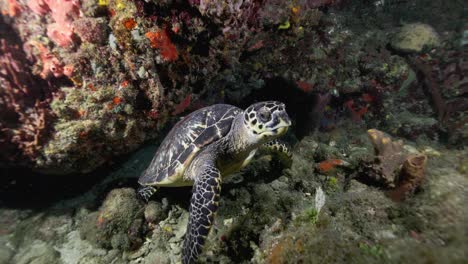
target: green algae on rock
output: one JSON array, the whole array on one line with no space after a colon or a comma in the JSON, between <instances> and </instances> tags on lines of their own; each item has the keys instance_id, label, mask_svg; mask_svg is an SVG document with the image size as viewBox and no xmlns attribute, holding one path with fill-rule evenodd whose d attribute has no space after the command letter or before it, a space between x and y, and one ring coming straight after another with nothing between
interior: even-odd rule
<instances>
[{"instance_id":1,"label":"green algae on rock","mask_svg":"<svg viewBox=\"0 0 468 264\"><path fill-rule=\"evenodd\" d=\"M423 51L423 48L435 48L440 46L441 42L438 33L429 25L421 23L413 23L404 25L395 35L392 39L390 43L393 48L399 51L409 53L417 53Z\"/></svg>"}]
</instances>

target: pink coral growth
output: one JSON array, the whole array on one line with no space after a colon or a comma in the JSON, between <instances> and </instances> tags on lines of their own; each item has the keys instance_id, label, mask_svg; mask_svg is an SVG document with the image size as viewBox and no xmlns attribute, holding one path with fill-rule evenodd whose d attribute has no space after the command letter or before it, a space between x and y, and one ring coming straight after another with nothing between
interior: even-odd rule
<instances>
[{"instance_id":1,"label":"pink coral growth","mask_svg":"<svg viewBox=\"0 0 468 264\"><path fill-rule=\"evenodd\" d=\"M47 79L51 76L53 75L55 77L60 77L64 75L64 68L62 64L55 55L54 55L45 47L41 44L37 42L36 46L39 50L40 53L39 56L42 63L42 70L39 75L42 79Z\"/></svg>"},{"instance_id":2,"label":"pink coral growth","mask_svg":"<svg viewBox=\"0 0 468 264\"><path fill-rule=\"evenodd\" d=\"M46 5L45 0L29 0L27 4L30 9L37 14L41 15L45 15L46 13L50 11L47 4Z\"/></svg>"},{"instance_id":3,"label":"pink coral growth","mask_svg":"<svg viewBox=\"0 0 468 264\"><path fill-rule=\"evenodd\" d=\"M48 37L52 39L57 45L64 47L70 46L73 42L73 21L80 16L80 2L77 0L29 0L27 4L30 9L34 12L39 15L45 15L49 12L55 23L49 24L47 28L47 33Z\"/></svg>"},{"instance_id":4,"label":"pink coral growth","mask_svg":"<svg viewBox=\"0 0 468 264\"><path fill-rule=\"evenodd\" d=\"M47 36L55 42L58 46L65 47L70 46L73 42L72 35L73 37L73 28L69 25L65 25L57 23L53 23L48 26L47 31Z\"/></svg>"},{"instance_id":5,"label":"pink coral growth","mask_svg":"<svg viewBox=\"0 0 468 264\"><path fill-rule=\"evenodd\" d=\"M20 14L22 10L21 6L18 4L17 0L8 0L6 1L8 5L8 10L2 10L2 14L7 15L11 17L14 17Z\"/></svg>"},{"instance_id":6,"label":"pink coral growth","mask_svg":"<svg viewBox=\"0 0 468 264\"><path fill-rule=\"evenodd\" d=\"M0 88L0 127L0 158L13 162L34 161L47 135L49 128L52 115L46 100L41 100L41 98L48 93L43 93L48 85L38 80L27 70L30 66L22 49L17 45L12 44L0 35Z\"/></svg>"}]
</instances>

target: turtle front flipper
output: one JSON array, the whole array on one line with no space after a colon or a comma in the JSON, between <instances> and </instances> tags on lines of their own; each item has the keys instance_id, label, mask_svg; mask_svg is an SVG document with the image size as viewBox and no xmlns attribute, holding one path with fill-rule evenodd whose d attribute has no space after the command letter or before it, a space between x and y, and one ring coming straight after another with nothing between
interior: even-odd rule
<instances>
[{"instance_id":1,"label":"turtle front flipper","mask_svg":"<svg viewBox=\"0 0 468 264\"><path fill-rule=\"evenodd\" d=\"M276 139L263 144L261 151L265 153L267 153L274 154L278 159L284 167L288 168L291 167L292 163L292 154L288 145L288 144L280 140Z\"/></svg>"},{"instance_id":2,"label":"turtle front flipper","mask_svg":"<svg viewBox=\"0 0 468 264\"><path fill-rule=\"evenodd\" d=\"M183 264L195 263L202 250L204 243L212 225L214 216L217 210L221 188L221 177L220 172L214 165L205 165L202 167L195 170L201 173L196 177L192 191L192 196L189 211L190 215L184 242L182 260Z\"/></svg>"},{"instance_id":3,"label":"turtle front flipper","mask_svg":"<svg viewBox=\"0 0 468 264\"><path fill-rule=\"evenodd\" d=\"M154 187L150 186L143 186L139 188L137 192L138 192L138 197L146 202L148 202L149 198L158 190Z\"/></svg>"}]
</instances>

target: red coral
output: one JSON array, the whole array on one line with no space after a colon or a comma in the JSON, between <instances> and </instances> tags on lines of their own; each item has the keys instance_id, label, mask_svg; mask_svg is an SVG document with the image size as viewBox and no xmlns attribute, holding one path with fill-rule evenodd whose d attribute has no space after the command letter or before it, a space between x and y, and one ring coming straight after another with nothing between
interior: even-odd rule
<instances>
[{"instance_id":1,"label":"red coral","mask_svg":"<svg viewBox=\"0 0 468 264\"><path fill-rule=\"evenodd\" d=\"M296 84L300 89L306 93L308 93L312 90L314 86L313 85L308 83L304 81L297 81Z\"/></svg>"},{"instance_id":2,"label":"red coral","mask_svg":"<svg viewBox=\"0 0 468 264\"><path fill-rule=\"evenodd\" d=\"M353 121L361 121L364 114L368 112L368 106L366 106L359 108L355 105L354 100L351 99L345 102L345 106L347 107L351 114Z\"/></svg>"},{"instance_id":3,"label":"red coral","mask_svg":"<svg viewBox=\"0 0 468 264\"><path fill-rule=\"evenodd\" d=\"M148 117L154 120L158 119L159 117L159 112L157 110L153 109L151 110L147 113Z\"/></svg>"},{"instance_id":4,"label":"red coral","mask_svg":"<svg viewBox=\"0 0 468 264\"><path fill-rule=\"evenodd\" d=\"M126 29L130 30L134 29L137 25L136 21L132 18L125 18L123 21L123 25L124 25Z\"/></svg>"},{"instance_id":5,"label":"red coral","mask_svg":"<svg viewBox=\"0 0 468 264\"><path fill-rule=\"evenodd\" d=\"M339 159L328 159L330 160L326 160L319 163L317 167L320 171L325 173L328 172L335 170L337 166L341 166L346 164L345 163L343 160Z\"/></svg>"},{"instance_id":6,"label":"red coral","mask_svg":"<svg viewBox=\"0 0 468 264\"><path fill-rule=\"evenodd\" d=\"M160 51L162 58L167 61L173 61L177 60L178 56L177 48L176 47L171 41L166 31L167 30L159 30L155 32L148 32L144 35L150 40L152 49L153 48L158 48Z\"/></svg>"},{"instance_id":7,"label":"red coral","mask_svg":"<svg viewBox=\"0 0 468 264\"><path fill-rule=\"evenodd\" d=\"M122 98L117 96L116 95L113 99L113 104L116 105L120 105L118 104L122 103Z\"/></svg>"}]
</instances>

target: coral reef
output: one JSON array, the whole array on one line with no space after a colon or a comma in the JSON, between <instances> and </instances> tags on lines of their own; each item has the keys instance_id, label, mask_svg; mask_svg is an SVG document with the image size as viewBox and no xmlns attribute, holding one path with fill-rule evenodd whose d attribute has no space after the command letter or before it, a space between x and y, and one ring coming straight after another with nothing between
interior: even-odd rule
<instances>
[{"instance_id":1,"label":"coral reef","mask_svg":"<svg viewBox=\"0 0 468 264\"><path fill-rule=\"evenodd\" d=\"M217 217L201 257L204 263L465 263L468 244L466 229L467 171L466 29L462 1L424 0L405 1L269 0L265 1L77 0L0 0L0 263L178 263L188 218L189 188L161 188L146 206L135 197L136 179L150 162L159 142L169 127L187 113L204 106L222 102L244 107L255 101L273 99L285 102L294 125L286 139L292 146L292 164L283 164L268 153L262 153L244 170L224 180ZM417 45L400 49L395 40ZM418 35L418 27L430 35Z\"/></svg>"}]
</instances>

